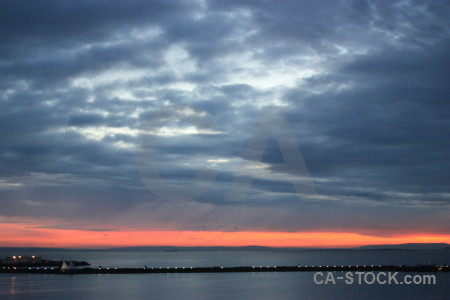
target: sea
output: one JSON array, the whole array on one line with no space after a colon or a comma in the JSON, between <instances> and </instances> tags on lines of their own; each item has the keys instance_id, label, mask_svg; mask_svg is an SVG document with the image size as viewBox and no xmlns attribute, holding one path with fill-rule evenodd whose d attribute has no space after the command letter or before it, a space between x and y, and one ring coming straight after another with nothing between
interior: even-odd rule
<instances>
[{"instance_id":1,"label":"sea","mask_svg":"<svg viewBox=\"0 0 450 300\"><path fill-rule=\"evenodd\" d=\"M88 275L28 274L0 274L0 299L65 299L171 299L353 299L450 299L450 272L427 273L436 276L436 284L401 284L373 281L378 272L359 282L356 273L352 283L337 279L344 276L346 272L335 272L319 274L320 284L314 281L315 272L251 272L247 273L198 273L188 274L182 273L160 274L92 274ZM28 256L35 255L54 260L68 259L87 261L95 268L119 267L215 267L253 266L258 267L272 266L381 265L410 265L425 264L447 265L450 261L450 251L440 250L361 250L293 250L277 249L275 250L241 251L178 251L174 252L160 251L40 251L19 253L7 251L0 251L0 257L16 255ZM396 275L401 282L404 275L420 276L425 273L400 273ZM334 281L324 280L333 275Z\"/></svg>"}]
</instances>

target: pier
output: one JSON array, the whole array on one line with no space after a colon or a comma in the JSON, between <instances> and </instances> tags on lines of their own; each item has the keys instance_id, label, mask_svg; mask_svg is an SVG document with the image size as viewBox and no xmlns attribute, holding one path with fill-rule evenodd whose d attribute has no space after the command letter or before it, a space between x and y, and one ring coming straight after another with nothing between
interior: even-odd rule
<instances>
[{"instance_id":1,"label":"pier","mask_svg":"<svg viewBox=\"0 0 450 300\"><path fill-rule=\"evenodd\" d=\"M64 270L54 267L18 267L14 266L8 267L0 267L0 273L17 273L40 274L132 274L155 273L209 273L254 272L315 272L322 271L335 272L360 271L365 272L369 271L378 272L384 271L403 272L446 272L450 271L449 265L442 266L430 265L416 265L412 266L404 265L397 266L393 265L339 265L317 266L299 266L251 266L229 267L213 266L215 267L153 267L131 268L120 268L102 267L94 268L90 267L68 270Z\"/></svg>"}]
</instances>

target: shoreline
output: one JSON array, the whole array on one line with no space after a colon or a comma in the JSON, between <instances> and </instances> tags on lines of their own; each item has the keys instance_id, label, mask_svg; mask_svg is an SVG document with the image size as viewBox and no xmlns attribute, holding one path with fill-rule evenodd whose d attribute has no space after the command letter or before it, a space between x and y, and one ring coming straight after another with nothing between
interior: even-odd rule
<instances>
[{"instance_id":1,"label":"shoreline","mask_svg":"<svg viewBox=\"0 0 450 300\"><path fill-rule=\"evenodd\" d=\"M359 266L355 266L251 266L229 267L221 267L217 266L213 267L154 267L132 268L89 268L62 270L59 268L48 268L50 267L38 268L4 267L0 268L0 273L10 273L15 274L19 273L34 274L59 274L63 275L68 274L74 275L91 274L142 274L151 273L155 274L168 273L230 273L235 272L239 273L246 272L303 272L332 271L384 271L433 273L438 272L450 272L450 266L421 265L411 266L404 265L400 266L388 265L380 265L376 266L370 265Z\"/></svg>"}]
</instances>

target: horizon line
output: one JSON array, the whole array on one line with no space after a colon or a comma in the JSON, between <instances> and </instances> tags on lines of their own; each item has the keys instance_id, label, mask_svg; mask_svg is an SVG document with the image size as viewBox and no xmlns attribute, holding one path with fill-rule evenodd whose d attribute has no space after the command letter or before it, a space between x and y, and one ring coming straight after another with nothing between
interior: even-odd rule
<instances>
[{"instance_id":1,"label":"horizon line","mask_svg":"<svg viewBox=\"0 0 450 300\"><path fill-rule=\"evenodd\" d=\"M106 250L123 249L146 248L190 249L197 248L195 249L210 248L222 248L243 249L250 248L275 249L310 250L359 250L357 249L366 250L365 247L388 247L409 246L446 246L450 247L450 243L433 243L425 242L421 243L414 242L410 243L384 244L370 244L352 247L344 246L340 247L312 246L272 246L250 245L235 246L219 245L207 246L209 245L199 245L197 246L193 245L187 246L165 245L146 245L124 246L98 247L55 247L33 246L0 246L0 250L5 249L44 249L67 250L92 250L97 251ZM387 248L378 248L382 250ZM398 248L389 248L392 249L400 249ZM401 249L404 250L411 250L409 249Z\"/></svg>"}]
</instances>

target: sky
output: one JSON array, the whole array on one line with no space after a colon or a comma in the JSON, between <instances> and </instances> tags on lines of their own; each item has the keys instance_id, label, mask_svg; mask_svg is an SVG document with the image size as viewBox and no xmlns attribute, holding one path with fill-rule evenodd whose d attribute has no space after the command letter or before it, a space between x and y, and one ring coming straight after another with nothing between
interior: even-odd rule
<instances>
[{"instance_id":1,"label":"sky","mask_svg":"<svg viewBox=\"0 0 450 300\"><path fill-rule=\"evenodd\" d=\"M46 0L42 1L0 1L0 246L104 247L109 246L166 245L184 246L245 245L296 247L335 247L412 242L450 242L450 136L450 66L450 8L447 1L288 1L221 1L217 0L169 1Z\"/></svg>"}]
</instances>

